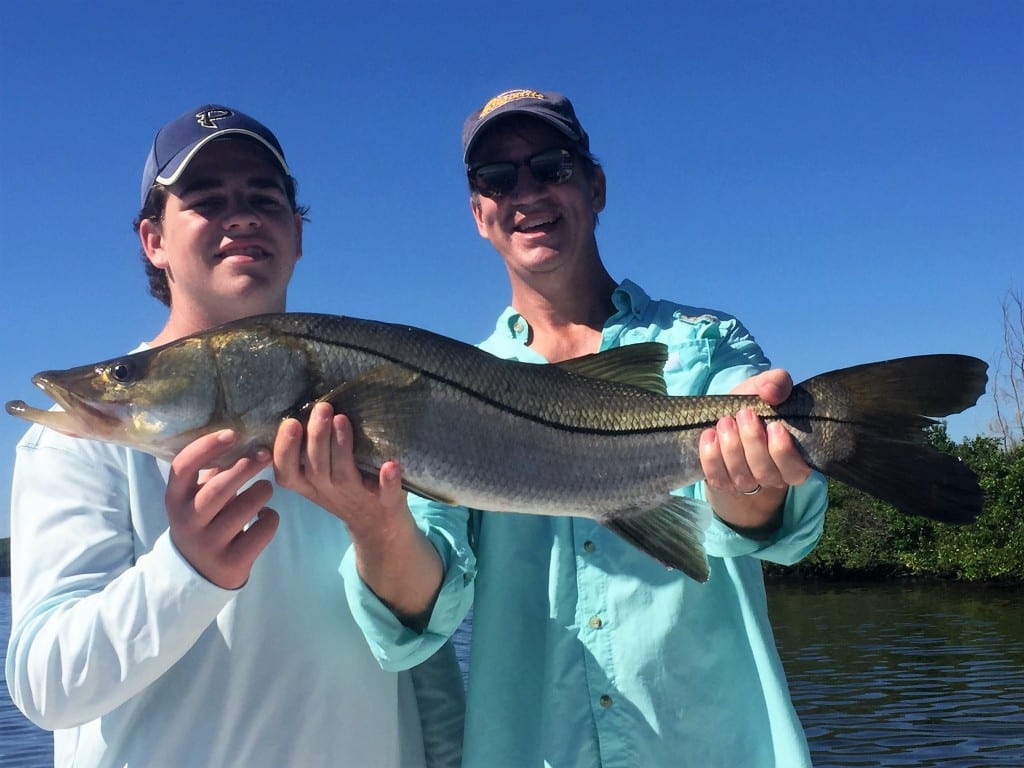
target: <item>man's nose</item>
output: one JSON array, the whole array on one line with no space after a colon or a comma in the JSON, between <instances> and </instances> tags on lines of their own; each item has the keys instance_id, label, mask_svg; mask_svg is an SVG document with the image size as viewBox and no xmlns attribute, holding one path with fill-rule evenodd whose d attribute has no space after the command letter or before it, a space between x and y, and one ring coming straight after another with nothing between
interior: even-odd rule
<instances>
[{"instance_id":1,"label":"man's nose","mask_svg":"<svg viewBox=\"0 0 1024 768\"><path fill-rule=\"evenodd\" d=\"M243 196L239 196L231 198L224 220L224 226L230 229L250 227L258 227L261 223L261 219L257 211L247 198Z\"/></svg>"},{"instance_id":2,"label":"man's nose","mask_svg":"<svg viewBox=\"0 0 1024 768\"><path fill-rule=\"evenodd\" d=\"M517 182L515 188L512 190L511 197L518 200L535 198L544 192L546 185L538 181L527 164L523 163L517 169Z\"/></svg>"}]
</instances>

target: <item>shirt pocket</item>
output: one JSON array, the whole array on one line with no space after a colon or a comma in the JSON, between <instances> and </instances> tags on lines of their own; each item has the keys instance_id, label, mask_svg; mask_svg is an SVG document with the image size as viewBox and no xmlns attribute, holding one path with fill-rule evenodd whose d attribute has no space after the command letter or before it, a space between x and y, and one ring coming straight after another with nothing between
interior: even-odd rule
<instances>
[{"instance_id":1,"label":"shirt pocket","mask_svg":"<svg viewBox=\"0 0 1024 768\"><path fill-rule=\"evenodd\" d=\"M668 343L668 353L664 373L667 388L669 395L699 395L705 393L711 377L711 360L714 348L712 341L708 339L689 339Z\"/></svg>"}]
</instances>

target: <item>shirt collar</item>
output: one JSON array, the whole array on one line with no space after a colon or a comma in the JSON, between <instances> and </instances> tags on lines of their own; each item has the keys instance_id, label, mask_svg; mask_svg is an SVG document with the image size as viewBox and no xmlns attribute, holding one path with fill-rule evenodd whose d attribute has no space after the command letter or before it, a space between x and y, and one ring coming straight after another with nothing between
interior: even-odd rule
<instances>
[{"instance_id":1,"label":"shirt collar","mask_svg":"<svg viewBox=\"0 0 1024 768\"><path fill-rule=\"evenodd\" d=\"M617 313L606 321L606 326L619 323L622 315L631 315L637 318L642 317L651 300L648 294L631 280L625 279L614 289L611 299ZM526 319L511 306L506 308L499 318L496 325L496 334L503 338L517 341L525 345L529 341L530 328Z\"/></svg>"},{"instance_id":2,"label":"shirt collar","mask_svg":"<svg viewBox=\"0 0 1024 768\"><path fill-rule=\"evenodd\" d=\"M510 306L506 308L499 317L496 325L495 334L504 339L519 341L525 345L529 338L530 329L528 323L525 318Z\"/></svg>"},{"instance_id":3,"label":"shirt collar","mask_svg":"<svg viewBox=\"0 0 1024 768\"><path fill-rule=\"evenodd\" d=\"M618 314L631 314L637 318L642 317L651 300L648 294L636 284L628 279L624 279L613 292L612 301Z\"/></svg>"}]
</instances>

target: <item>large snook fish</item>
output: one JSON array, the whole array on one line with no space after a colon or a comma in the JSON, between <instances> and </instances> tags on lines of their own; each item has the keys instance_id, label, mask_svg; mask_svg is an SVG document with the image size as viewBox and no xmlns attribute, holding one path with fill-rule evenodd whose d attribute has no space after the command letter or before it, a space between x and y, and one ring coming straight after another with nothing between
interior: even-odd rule
<instances>
[{"instance_id":1,"label":"large snook fish","mask_svg":"<svg viewBox=\"0 0 1024 768\"><path fill-rule=\"evenodd\" d=\"M605 525L663 563L702 581L709 576L701 538L710 516L706 505L668 493L703 478L697 448L700 431L744 407L785 425L813 467L913 514L950 522L969 522L979 514L984 498L973 473L958 460L929 446L922 429L934 419L971 407L985 389L987 364L966 355L929 355L859 366L817 376L795 387L787 401L775 408L752 396L668 397L662 375L667 352L662 344L635 344L549 366L498 359L472 346L421 329L338 316L292 313L246 318L158 347L86 366L37 374L32 380L64 409L43 411L12 400L7 412L65 433L117 443L167 459L202 434L230 426L243 436L230 461L257 445L269 446L283 417L305 417L314 402L325 399L354 423L356 461L364 472L375 472L385 460L398 460L406 488L427 497L483 510L589 517Z\"/></svg>"}]
</instances>

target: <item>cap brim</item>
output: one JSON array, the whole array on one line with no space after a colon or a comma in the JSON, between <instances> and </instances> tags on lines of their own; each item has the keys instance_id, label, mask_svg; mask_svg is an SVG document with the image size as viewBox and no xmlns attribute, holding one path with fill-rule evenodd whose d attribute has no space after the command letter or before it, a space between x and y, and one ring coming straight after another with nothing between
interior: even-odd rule
<instances>
[{"instance_id":1,"label":"cap brim","mask_svg":"<svg viewBox=\"0 0 1024 768\"><path fill-rule=\"evenodd\" d=\"M504 118L520 116L529 117L544 122L553 127L589 156L589 152L583 150L581 137L562 121L555 117L541 112L533 111L529 109L511 109L499 112L496 110L479 122L475 128L464 150L464 164L468 165L470 156L482 135L493 127Z\"/></svg>"},{"instance_id":2,"label":"cap brim","mask_svg":"<svg viewBox=\"0 0 1024 768\"><path fill-rule=\"evenodd\" d=\"M211 134L182 151L167 163L162 173L155 177L155 182L168 186L174 184L181 176L198 153L210 142L226 136L237 135L254 140L269 151L279 165L286 176L290 174L287 164L282 156L275 147L255 132L239 128L228 128ZM170 173L166 173L168 169L172 169Z\"/></svg>"}]
</instances>

